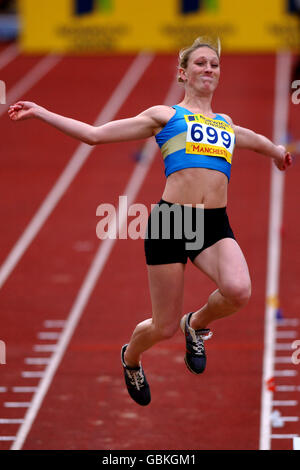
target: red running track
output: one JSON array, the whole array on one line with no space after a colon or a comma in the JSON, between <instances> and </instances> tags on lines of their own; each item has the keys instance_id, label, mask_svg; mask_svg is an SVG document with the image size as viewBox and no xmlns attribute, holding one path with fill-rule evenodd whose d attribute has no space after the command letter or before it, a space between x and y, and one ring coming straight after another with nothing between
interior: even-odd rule
<instances>
[{"instance_id":1,"label":"red running track","mask_svg":"<svg viewBox=\"0 0 300 470\"><path fill-rule=\"evenodd\" d=\"M122 450L141 449L258 449L259 443L260 413L270 172L270 162L267 158L245 151L235 151L229 192L228 212L237 238L247 258L253 283L253 293L249 304L239 314L213 324L214 337L207 343L208 366L204 376L196 377L187 370L183 362L184 342L180 331L173 339L160 344L144 355L143 364L152 389L152 404L142 409L131 401L124 387L120 358L120 348L129 338L136 323L146 318L151 310L142 240L117 240L92 294L24 443L22 449L118 449ZM0 449L10 449L12 442L1 437L14 437L21 423L1 423L2 419L23 419L28 408L8 405L17 402L29 403L35 395L32 391L20 393L14 387L38 387L40 377L25 377L23 372L44 372L45 365L28 364L28 358L51 358L51 352L36 352L36 345L55 345L57 339L42 339L40 332L61 333L61 327L44 328L48 320L66 320L100 242L96 236L96 207L103 202L117 205L136 164L134 157L141 147L140 141L95 147L89 158L4 285L1 292L1 338L7 345L7 363L1 366L0 400ZM1 118L1 232L0 263L4 260L52 187L79 144L42 123L30 121L15 125L4 114ZM23 97L41 104L57 112L92 123L135 58L131 56L92 57L65 57ZM251 128L272 138L274 95L275 58L271 55L254 56L224 55L222 62L222 80L215 98L215 111L230 114L235 123ZM146 108L164 101L176 68L176 57L160 55L155 58L117 114L116 119L134 115ZM297 209L294 195L297 187L299 168L296 163L287 180L285 224L295 230L284 239L282 291L283 305L291 316L296 316L299 297L295 281L299 267L293 256L300 224L292 218ZM190 311L202 305L215 286L192 266L187 265L184 311ZM136 200L148 206L160 199L164 183L163 166L158 152ZM1 71L1 79L6 81L8 89L41 58L19 56ZM275 444L279 448L291 449L291 442L283 439Z\"/></svg>"}]
</instances>

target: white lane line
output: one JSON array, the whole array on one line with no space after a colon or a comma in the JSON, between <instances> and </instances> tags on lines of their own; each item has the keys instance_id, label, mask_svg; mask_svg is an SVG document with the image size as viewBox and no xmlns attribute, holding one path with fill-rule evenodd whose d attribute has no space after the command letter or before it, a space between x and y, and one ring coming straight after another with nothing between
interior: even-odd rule
<instances>
[{"instance_id":1,"label":"white lane line","mask_svg":"<svg viewBox=\"0 0 300 470\"><path fill-rule=\"evenodd\" d=\"M4 405L4 407L9 408L26 408L30 407L31 403L32 402L5 402Z\"/></svg>"},{"instance_id":2,"label":"white lane line","mask_svg":"<svg viewBox=\"0 0 300 470\"><path fill-rule=\"evenodd\" d=\"M281 320L277 320L277 325L278 327L291 326L298 326L299 324L299 320L297 319L279 319Z\"/></svg>"},{"instance_id":3,"label":"white lane line","mask_svg":"<svg viewBox=\"0 0 300 470\"><path fill-rule=\"evenodd\" d=\"M56 344L52 345L35 345L33 346L33 350L36 352L52 352L56 350Z\"/></svg>"},{"instance_id":4,"label":"white lane line","mask_svg":"<svg viewBox=\"0 0 300 470\"><path fill-rule=\"evenodd\" d=\"M292 364L292 360L291 356L277 356L279 357L275 357L275 363L279 363Z\"/></svg>"},{"instance_id":5,"label":"white lane line","mask_svg":"<svg viewBox=\"0 0 300 470\"><path fill-rule=\"evenodd\" d=\"M281 392L295 392L299 391L300 393L300 386L292 385L277 385L275 388L276 391Z\"/></svg>"},{"instance_id":6,"label":"white lane line","mask_svg":"<svg viewBox=\"0 0 300 470\"><path fill-rule=\"evenodd\" d=\"M0 424L21 424L23 423L23 419L14 419L0 418Z\"/></svg>"},{"instance_id":7,"label":"white lane line","mask_svg":"<svg viewBox=\"0 0 300 470\"><path fill-rule=\"evenodd\" d=\"M103 269L113 247L117 239L109 237L101 242L87 274L80 289L73 305L69 313L65 328L59 340L57 349L53 355L50 362L45 371L45 375L39 385L38 390L33 398L32 403L25 416L24 421L19 430L14 444L12 445L11 450L20 450L29 432L59 365L62 359L78 323L92 293L95 285ZM157 150L157 146L153 138L148 140L143 149L141 158L137 163L123 194L127 195L128 206L133 203L138 193L149 170ZM177 101L182 95L182 91L175 80L172 84L165 100L165 104L171 104ZM118 214L115 215L116 220L120 221L119 228L120 233L127 217L127 210L118 210Z\"/></svg>"},{"instance_id":8,"label":"white lane line","mask_svg":"<svg viewBox=\"0 0 300 470\"><path fill-rule=\"evenodd\" d=\"M0 436L0 441L13 441L17 438L15 436Z\"/></svg>"},{"instance_id":9,"label":"white lane line","mask_svg":"<svg viewBox=\"0 0 300 470\"><path fill-rule=\"evenodd\" d=\"M273 392L266 385L267 381L274 376L274 353L276 322L276 311L278 304L279 283L282 215L284 184L284 172L279 171L271 161L271 181L268 246L267 267L266 294L266 300L264 334L264 346L261 403L260 439L259 450L270 450L271 419ZM273 141L277 144L285 142L287 133L289 100L291 61L291 53L278 53L276 58L275 93L273 133Z\"/></svg>"},{"instance_id":10,"label":"white lane line","mask_svg":"<svg viewBox=\"0 0 300 470\"><path fill-rule=\"evenodd\" d=\"M285 422L297 422L299 421L299 417L297 416L281 416L281 419Z\"/></svg>"},{"instance_id":11,"label":"white lane line","mask_svg":"<svg viewBox=\"0 0 300 470\"><path fill-rule=\"evenodd\" d=\"M279 339L285 339L296 338L297 336L297 332L295 331L277 331L276 334L276 338Z\"/></svg>"},{"instance_id":12,"label":"white lane line","mask_svg":"<svg viewBox=\"0 0 300 470\"><path fill-rule=\"evenodd\" d=\"M46 320L44 323L44 327L47 328L63 328L65 325L65 320Z\"/></svg>"},{"instance_id":13,"label":"white lane line","mask_svg":"<svg viewBox=\"0 0 300 470\"><path fill-rule=\"evenodd\" d=\"M19 54L19 50L16 44L12 43L14 44L9 45L0 55L0 69L4 68L7 65L16 58Z\"/></svg>"},{"instance_id":14,"label":"white lane line","mask_svg":"<svg viewBox=\"0 0 300 470\"><path fill-rule=\"evenodd\" d=\"M11 388L14 393L35 393L37 391L37 387L18 386L17 386Z\"/></svg>"},{"instance_id":15,"label":"white lane line","mask_svg":"<svg viewBox=\"0 0 300 470\"><path fill-rule=\"evenodd\" d=\"M275 346L275 350L280 351L287 351L285 350L291 351L292 349L292 344L294 343L276 343Z\"/></svg>"},{"instance_id":16,"label":"white lane line","mask_svg":"<svg viewBox=\"0 0 300 470\"><path fill-rule=\"evenodd\" d=\"M0 288L2 287L9 276L30 244L37 234L55 207L70 185L92 151L94 147L84 143L80 143L64 170L32 219L0 268ZM153 59L153 55L139 54L133 62L100 113L94 124L99 125L112 120L138 82Z\"/></svg>"},{"instance_id":17,"label":"white lane line","mask_svg":"<svg viewBox=\"0 0 300 470\"><path fill-rule=\"evenodd\" d=\"M299 373L295 370L290 370L286 369L288 370L282 370L274 371L274 376L277 377L290 377L295 376Z\"/></svg>"},{"instance_id":18,"label":"white lane line","mask_svg":"<svg viewBox=\"0 0 300 470\"><path fill-rule=\"evenodd\" d=\"M273 406L297 406L298 402L297 400L273 400L272 403Z\"/></svg>"},{"instance_id":19,"label":"white lane line","mask_svg":"<svg viewBox=\"0 0 300 470\"><path fill-rule=\"evenodd\" d=\"M271 434L270 437L272 439L292 439L299 436L298 434Z\"/></svg>"},{"instance_id":20,"label":"white lane line","mask_svg":"<svg viewBox=\"0 0 300 470\"><path fill-rule=\"evenodd\" d=\"M26 364L31 365L44 365L49 363L50 362L50 358L44 358L39 357L35 358L25 358L24 361Z\"/></svg>"},{"instance_id":21,"label":"white lane line","mask_svg":"<svg viewBox=\"0 0 300 470\"><path fill-rule=\"evenodd\" d=\"M41 340L55 340L59 338L60 334L59 332L40 332L37 334L37 338Z\"/></svg>"},{"instance_id":22,"label":"white lane line","mask_svg":"<svg viewBox=\"0 0 300 470\"><path fill-rule=\"evenodd\" d=\"M22 371L21 374L22 377L25 378L42 378L44 375L44 371Z\"/></svg>"},{"instance_id":23,"label":"white lane line","mask_svg":"<svg viewBox=\"0 0 300 470\"><path fill-rule=\"evenodd\" d=\"M0 118L7 111L10 105L17 101L29 90L49 72L53 68L54 68L61 59L61 56L48 55L39 61L24 77L7 92L6 99L6 105L2 105L0 109Z\"/></svg>"},{"instance_id":24,"label":"white lane line","mask_svg":"<svg viewBox=\"0 0 300 470\"><path fill-rule=\"evenodd\" d=\"M4 393L7 392L7 387L0 387L0 393Z\"/></svg>"}]
</instances>

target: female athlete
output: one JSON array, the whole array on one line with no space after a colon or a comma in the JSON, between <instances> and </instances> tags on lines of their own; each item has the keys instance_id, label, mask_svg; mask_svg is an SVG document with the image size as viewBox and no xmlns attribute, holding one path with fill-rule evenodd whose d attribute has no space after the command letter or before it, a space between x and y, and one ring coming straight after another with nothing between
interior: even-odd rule
<instances>
[{"instance_id":1,"label":"female athlete","mask_svg":"<svg viewBox=\"0 0 300 470\"><path fill-rule=\"evenodd\" d=\"M172 337L180 326L184 334L186 342L185 362L189 370L196 374L202 373L207 365L204 343L212 334L208 326L214 321L237 312L248 302L251 291L251 283L247 264L230 226L226 212L227 192L234 146L251 150L270 157L279 170L285 170L292 162L292 157L283 146L274 144L267 138L248 129L237 126L227 114L217 114L212 111L212 99L220 78L220 50L213 42L197 38L193 45L181 51L179 57L178 80L183 83L185 92L183 100L177 105L171 107L163 105L154 106L131 118L113 121L97 127L56 114L32 102L20 101L10 107L8 113L13 122L33 118L39 119L72 137L92 145L148 138L154 136L161 150L165 165L166 183L162 198L150 214L145 242L145 250L152 307L152 317L138 324L134 330L130 341L122 347L121 356L126 386L132 399L142 406L148 405L151 399L150 388L141 364L141 354L158 342ZM215 282L217 288L200 309L182 316L184 273L188 257L199 270Z\"/></svg>"}]
</instances>

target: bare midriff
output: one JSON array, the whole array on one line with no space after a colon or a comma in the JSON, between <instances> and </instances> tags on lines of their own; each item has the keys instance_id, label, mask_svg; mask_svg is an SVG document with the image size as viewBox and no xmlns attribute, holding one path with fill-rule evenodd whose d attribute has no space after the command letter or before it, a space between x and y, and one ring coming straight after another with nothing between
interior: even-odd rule
<instances>
[{"instance_id":1,"label":"bare midriff","mask_svg":"<svg viewBox=\"0 0 300 470\"><path fill-rule=\"evenodd\" d=\"M227 206L227 194L228 180L226 175L219 171L203 168L189 168L175 172L168 176L162 199L168 202L180 204L190 204L195 207L198 204L204 204L204 208L217 208Z\"/></svg>"}]
</instances>

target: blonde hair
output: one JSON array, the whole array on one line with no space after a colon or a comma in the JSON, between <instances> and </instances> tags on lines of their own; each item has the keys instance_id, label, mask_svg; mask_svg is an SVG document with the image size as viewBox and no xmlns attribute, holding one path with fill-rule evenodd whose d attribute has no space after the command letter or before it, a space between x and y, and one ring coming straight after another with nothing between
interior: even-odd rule
<instances>
[{"instance_id":1,"label":"blonde hair","mask_svg":"<svg viewBox=\"0 0 300 470\"><path fill-rule=\"evenodd\" d=\"M186 69L188 62L190 56L192 52L200 47L208 47L215 51L219 59L220 58L221 52L221 46L219 38L214 39L205 36L201 36L196 38L192 45L184 48L180 50L179 54L178 63L178 69L182 68ZM183 83L183 81L178 75L178 81Z\"/></svg>"}]
</instances>

